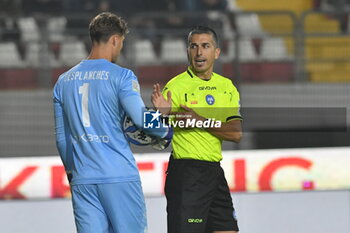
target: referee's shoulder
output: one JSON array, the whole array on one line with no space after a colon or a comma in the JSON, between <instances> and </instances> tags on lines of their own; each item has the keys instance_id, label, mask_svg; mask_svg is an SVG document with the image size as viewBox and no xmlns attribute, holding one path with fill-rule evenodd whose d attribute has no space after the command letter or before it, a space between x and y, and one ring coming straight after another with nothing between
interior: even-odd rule
<instances>
[{"instance_id":1,"label":"referee's shoulder","mask_svg":"<svg viewBox=\"0 0 350 233\"><path fill-rule=\"evenodd\" d=\"M179 74L170 79L167 83L166 86L170 87L186 85L186 81L187 77L186 76L187 72L186 71L184 72Z\"/></svg>"},{"instance_id":2,"label":"referee's shoulder","mask_svg":"<svg viewBox=\"0 0 350 233\"><path fill-rule=\"evenodd\" d=\"M235 85L234 85L232 80L229 78L228 78L216 73L214 73L217 79L221 81L219 82L221 82L226 85L233 85L235 88Z\"/></svg>"}]
</instances>

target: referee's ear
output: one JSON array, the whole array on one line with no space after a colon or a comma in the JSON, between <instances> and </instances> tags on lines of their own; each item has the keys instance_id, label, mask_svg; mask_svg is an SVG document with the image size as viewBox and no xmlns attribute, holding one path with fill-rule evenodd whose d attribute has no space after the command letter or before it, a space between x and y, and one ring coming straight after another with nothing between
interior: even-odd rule
<instances>
[{"instance_id":1,"label":"referee's ear","mask_svg":"<svg viewBox=\"0 0 350 233\"><path fill-rule=\"evenodd\" d=\"M220 55L221 49L219 48L215 48L215 59L218 59Z\"/></svg>"},{"instance_id":2,"label":"referee's ear","mask_svg":"<svg viewBox=\"0 0 350 233\"><path fill-rule=\"evenodd\" d=\"M187 57L189 63L191 60L190 55L189 48L187 48Z\"/></svg>"}]
</instances>

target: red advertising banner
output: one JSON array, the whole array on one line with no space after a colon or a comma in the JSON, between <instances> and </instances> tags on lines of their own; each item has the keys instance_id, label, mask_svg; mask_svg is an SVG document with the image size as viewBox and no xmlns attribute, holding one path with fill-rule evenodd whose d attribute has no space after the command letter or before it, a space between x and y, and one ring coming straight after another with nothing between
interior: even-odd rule
<instances>
[{"instance_id":1,"label":"red advertising banner","mask_svg":"<svg viewBox=\"0 0 350 233\"><path fill-rule=\"evenodd\" d=\"M232 192L290 191L323 190L350 189L350 148L317 148L313 149L288 149L268 150L224 151L221 164L225 171L226 178ZM44 198L63 198L70 197L69 186L63 166L59 157L27 157L25 158L6 158L0 159L0 199L21 199ZM162 195L169 154L165 153L157 153L153 154L135 154L140 173L145 196Z\"/></svg>"}]
</instances>

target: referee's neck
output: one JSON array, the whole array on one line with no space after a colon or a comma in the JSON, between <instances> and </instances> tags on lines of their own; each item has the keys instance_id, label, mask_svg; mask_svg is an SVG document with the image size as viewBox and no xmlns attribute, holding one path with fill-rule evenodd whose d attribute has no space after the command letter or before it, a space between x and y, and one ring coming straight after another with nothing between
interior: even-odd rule
<instances>
[{"instance_id":1,"label":"referee's neck","mask_svg":"<svg viewBox=\"0 0 350 233\"><path fill-rule=\"evenodd\" d=\"M190 68L191 72L196 76L201 79L205 81L206 81L210 80L213 74L213 69L210 69L206 71L202 72L196 72L191 66Z\"/></svg>"}]
</instances>

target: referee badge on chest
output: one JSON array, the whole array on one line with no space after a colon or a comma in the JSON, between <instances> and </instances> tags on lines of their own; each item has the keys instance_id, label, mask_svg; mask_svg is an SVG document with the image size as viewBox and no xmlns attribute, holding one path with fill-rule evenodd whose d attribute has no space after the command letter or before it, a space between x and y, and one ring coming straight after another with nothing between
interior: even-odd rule
<instances>
[{"instance_id":1,"label":"referee badge on chest","mask_svg":"<svg viewBox=\"0 0 350 233\"><path fill-rule=\"evenodd\" d=\"M208 105L213 105L215 101L214 97L212 95L208 94L207 96L206 94L206 101Z\"/></svg>"}]
</instances>

